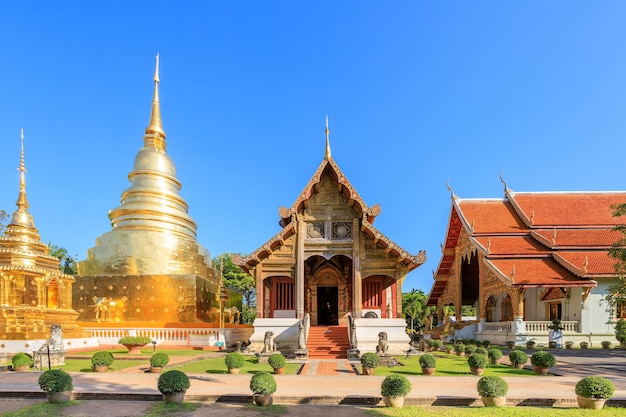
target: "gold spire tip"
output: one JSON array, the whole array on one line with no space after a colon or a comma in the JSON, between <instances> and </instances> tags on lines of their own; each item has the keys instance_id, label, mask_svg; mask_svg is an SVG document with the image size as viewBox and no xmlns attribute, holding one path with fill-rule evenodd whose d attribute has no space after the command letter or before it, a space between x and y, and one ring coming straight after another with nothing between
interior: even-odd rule
<instances>
[{"instance_id":1,"label":"gold spire tip","mask_svg":"<svg viewBox=\"0 0 626 417\"><path fill-rule=\"evenodd\" d=\"M331 152L329 136L328 117L328 115L326 115L326 126L325 128L326 142L325 159L328 160L332 159L331 158Z\"/></svg>"},{"instance_id":2,"label":"gold spire tip","mask_svg":"<svg viewBox=\"0 0 626 417\"><path fill-rule=\"evenodd\" d=\"M154 81L155 83L159 83L160 82L159 77L159 53L157 53L156 58L156 64L154 77Z\"/></svg>"},{"instance_id":3,"label":"gold spire tip","mask_svg":"<svg viewBox=\"0 0 626 417\"><path fill-rule=\"evenodd\" d=\"M25 129L21 128L21 145L20 164L18 170L22 172L26 172L25 167L24 148L24 130Z\"/></svg>"}]
</instances>

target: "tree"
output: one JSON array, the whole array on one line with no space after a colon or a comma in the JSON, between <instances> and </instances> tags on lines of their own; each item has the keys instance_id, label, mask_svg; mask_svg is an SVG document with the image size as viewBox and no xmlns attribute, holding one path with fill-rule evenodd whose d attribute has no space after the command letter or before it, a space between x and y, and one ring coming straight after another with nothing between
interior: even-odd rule
<instances>
[{"instance_id":1,"label":"tree","mask_svg":"<svg viewBox=\"0 0 626 417\"><path fill-rule=\"evenodd\" d=\"M224 285L228 288L241 294L243 299L242 322L250 324L253 322L255 317L256 297L256 283L254 279L235 264L233 260L233 256L242 256L239 254L225 253L214 259L216 266L219 270L223 265L223 275Z\"/></svg>"},{"instance_id":2,"label":"tree","mask_svg":"<svg viewBox=\"0 0 626 417\"><path fill-rule=\"evenodd\" d=\"M6 228L6 222L7 222L9 218L9 214L4 211L5 210L0 210L0 236L3 236Z\"/></svg>"},{"instance_id":3,"label":"tree","mask_svg":"<svg viewBox=\"0 0 626 417\"><path fill-rule=\"evenodd\" d=\"M71 275L75 275L78 273L77 266L77 258L69 255L67 249L49 243L49 255L54 256L58 258L60 262L59 268L63 273Z\"/></svg>"},{"instance_id":4,"label":"tree","mask_svg":"<svg viewBox=\"0 0 626 417\"><path fill-rule=\"evenodd\" d=\"M411 335L417 330L421 330L424 326L423 321L431 312L431 308L426 306L427 297L425 293L421 290L412 289L411 291L402 295L402 309L408 324L410 323Z\"/></svg>"},{"instance_id":5,"label":"tree","mask_svg":"<svg viewBox=\"0 0 626 417\"><path fill-rule=\"evenodd\" d=\"M618 241L614 243L612 247L609 251L609 256L615 260L615 271L618 276L618 280L617 284L610 286L606 297L610 309L620 301L626 298L626 224L618 224L612 229L620 233L620 237ZM626 202L612 207L612 212L614 217L621 217L626 215Z\"/></svg>"}]
</instances>

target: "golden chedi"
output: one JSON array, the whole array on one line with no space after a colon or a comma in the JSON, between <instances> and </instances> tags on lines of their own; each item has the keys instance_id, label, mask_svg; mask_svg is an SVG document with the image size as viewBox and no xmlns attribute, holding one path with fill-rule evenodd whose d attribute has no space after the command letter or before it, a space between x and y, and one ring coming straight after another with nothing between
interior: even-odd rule
<instances>
[{"instance_id":1,"label":"golden chedi","mask_svg":"<svg viewBox=\"0 0 626 417\"><path fill-rule=\"evenodd\" d=\"M22 140L20 164L19 195L16 204L18 209L13 213L4 235L0 239L0 339L9 340L23 340L48 339L51 325L60 324L65 338L84 337L82 329L75 323L78 313L72 309L72 285L75 280L73 276L65 274L59 270L60 259L50 255L48 246L42 243L32 215L28 211L29 206L26 194L26 188L24 152L24 138L22 130Z\"/></svg>"},{"instance_id":2,"label":"golden chedi","mask_svg":"<svg viewBox=\"0 0 626 417\"><path fill-rule=\"evenodd\" d=\"M175 165L166 153L166 136L162 126L159 97L158 55L157 57L152 106L149 124L143 138L144 145L137 154L132 171L128 176L131 186L122 193L120 206L108 212L113 229L98 238L95 246L89 250L87 259L78 263L78 279L74 294L74 306L80 313L79 321L118 322L173 322L218 321L218 302L216 298L219 282L208 251L196 241L197 226L188 213L188 204L179 194L182 185L177 179Z\"/></svg>"}]
</instances>

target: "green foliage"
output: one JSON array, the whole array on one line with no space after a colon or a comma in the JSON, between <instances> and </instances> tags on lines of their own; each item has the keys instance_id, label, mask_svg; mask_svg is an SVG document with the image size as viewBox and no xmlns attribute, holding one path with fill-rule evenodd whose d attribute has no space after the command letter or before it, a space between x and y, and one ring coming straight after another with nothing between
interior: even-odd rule
<instances>
[{"instance_id":1,"label":"green foliage","mask_svg":"<svg viewBox=\"0 0 626 417\"><path fill-rule=\"evenodd\" d=\"M471 344L465 346L464 351L466 355L471 355L475 353L477 349L477 348L475 345Z\"/></svg>"},{"instance_id":2,"label":"green foliage","mask_svg":"<svg viewBox=\"0 0 626 417\"><path fill-rule=\"evenodd\" d=\"M555 357L550 353L546 351L538 351L531 356L531 365L539 367L551 367L555 366L556 362Z\"/></svg>"},{"instance_id":3,"label":"green foliage","mask_svg":"<svg viewBox=\"0 0 626 417\"><path fill-rule=\"evenodd\" d=\"M113 363L114 359L113 355L110 352L106 351L99 351L97 352L96 352L92 355L91 360L93 366L109 366Z\"/></svg>"},{"instance_id":4,"label":"green foliage","mask_svg":"<svg viewBox=\"0 0 626 417\"><path fill-rule=\"evenodd\" d=\"M450 353L454 351L454 346L449 344L447 346L446 344L445 351L448 353Z\"/></svg>"},{"instance_id":5,"label":"green foliage","mask_svg":"<svg viewBox=\"0 0 626 417\"><path fill-rule=\"evenodd\" d=\"M589 343L584 341L579 343L581 344L580 345L581 349L587 349L589 347Z\"/></svg>"},{"instance_id":6,"label":"green foliage","mask_svg":"<svg viewBox=\"0 0 626 417\"><path fill-rule=\"evenodd\" d=\"M503 355L501 351L502 350L493 348L488 350L487 354L490 359L492 359L496 360L501 359Z\"/></svg>"},{"instance_id":7,"label":"green foliage","mask_svg":"<svg viewBox=\"0 0 626 417\"><path fill-rule=\"evenodd\" d=\"M516 367L521 364L526 364L527 360L527 357L526 353L520 350L512 350L509 354L509 358L511 362L512 366Z\"/></svg>"},{"instance_id":8,"label":"green foliage","mask_svg":"<svg viewBox=\"0 0 626 417\"><path fill-rule=\"evenodd\" d=\"M622 319L620 319L615 325L615 334L616 338L619 342L623 344L626 343L626 320Z\"/></svg>"},{"instance_id":9,"label":"green foliage","mask_svg":"<svg viewBox=\"0 0 626 417\"><path fill-rule=\"evenodd\" d=\"M477 384L477 391L481 397L502 397L507 395L508 389L508 385L506 381L502 378L497 376L487 376L480 378Z\"/></svg>"},{"instance_id":10,"label":"green foliage","mask_svg":"<svg viewBox=\"0 0 626 417\"><path fill-rule=\"evenodd\" d=\"M483 355L484 355L486 358L488 354L488 350L486 348L482 347L478 347L475 353Z\"/></svg>"},{"instance_id":11,"label":"green foliage","mask_svg":"<svg viewBox=\"0 0 626 417\"><path fill-rule=\"evenodd\" d=\"M118 344L126 346L133 345L137 345L142 346L151 343L151 339L148 337L128 336L124 336L126 337L123 337L118 340Z\"/></svg>"},{"instance_id":12,"label":"green foliage","mask_svg":"<svg viewBox=\"0 0 626 417\"><path fill-rule=\"evenodd\" d=\"M274 370L282 368L284 368L286 363L285 357L280 353L274 353L269 356L268 361L270 365Z\"/></svg>"},{"instance_id":13,"label":"green foliage","mask_svg":"<svg viewBox=\"0 0 626 417\"><path fill-rule=\"evenodd\" d=\"M230 369L238 369L244 366L245 361L244 356L237 352L231 352L226 355L224 359L227 368Z\"/></svg>"},{"instance_id":14,"label":"green foliage","mask_svg":"<svg viewBox=\"0 0 626 417\"><path fill-rule=\"evenodd\" d=\"M190 387L190 381L186 374L180 371L176 370L171 370L161 374L158 380L157 388L162 394L167 395L173 395L177 393L184 392Z\"/></svg>"},{"instance_id":15,"label":"green foliage","mask_svg":"<svg viewBox=\"0 0 626 417\"><path fill-rule=\"evenodd\" d=\"M605 349L609 349L611 346L611 342L609 341L602 341L601 344L602 348Z\"/></svg>"},{"instance_id":16,"label":"green foliage","mask_svg":"<svg viewBox=\"0 0 626 417\"><path fill-rule=\"evenodd\" d=\"M487 357L483 355L475 353L471 354L468 358L468 365L471 367L482 368L484 369L487 365Z\"/></svg>"},{"instance_id":17,"label":"green foliage","mask_svg":"<svg viewBox=\"0 0 626 417\"><path fill-rule=\"evenodd\" d=\"M157 352L152 355L150 361L150 365L153 367L157 367L162 368L166 366L169 362L169 356L165 353L161 352Z\"/></svg>"},{"instance_id":18,"label":"green foliage","mask_svg":"<svg viewBox=\"0 0 626 417\"><path fill-rule=\"evenodd\" d=\"M565 344L566 347L570 347L571 348L574 344L574 342L572 341L566 341Z\"/></svg>"},{"instance_id":19,"label":"green foliage","mask_svg":"<svg viewBox=\"0 0 626 417\"><path fill-rule=\"evenodd\" d=\"M218 269L223 268L222 272L223 276L224 284L227 288L242 295L243 300L242 313L242 321L246 324L252 324L256 315L254 307L256 306L256 282L252 277L235 264L234 258L241 258L242 254L228 253L224 253L213 259Z\"/></svg>"},{"instance_id":20,"label":"green foliage","mask_svg":"<svg viewBox=\"0 0 626 417\"><path fill-rule=\"evenodd\" d=\"M33 365L33 361L32 357L28 354L21 352L15 354L12 358L12 364L14 369L25 366L31 366Z\"/></svg>"},{"instance_id":21,"label":"green foliage","mask_svg":"<svg viewBox=\"0 0 626 417\"><path fill-rule=\"evenodd\" d=\"M535 347L536 343L535 341L531 340L530 340L526 342L526 347L529 349L533 349Z\"/></svg>"},{"instance_id":22,"label":"green foliage","mask_svg":"<svg viewBox=\"0 0 626 417\"><path fill-rule=\"evenodd\" d=\"M412 289L410 292L402 294L402 311L408 327L412 334L415 330L419 331L424 328L424 319L436 310L432 307L427 307L426 304L428 296L421 290Z\"/></svg>"},{"instance_id":23,"label":"green foliage","mask_svg":"<svg viewBox=\"0 0 626 417\"><path fill-rule=\"evenodd\" d=\"M609 287L608 292L605 298L609 304L609 308L613 307L619 300L623 300L626 295L626 224L617 224L612 230L620 232L620 239L614 243L608 254L609 256L616 260L615 269L619 279L618 283ZM612 213L614 217L621 217L626 216L626 202L612 207Z\"/></svg>"},{"instance_id":24,"label":"green foliage","mask_svg":"<svg viewBox=\"0 0 626 417\"><path fill-rule=\"evenodd\" d=\"M407 395L411 390L411 384L407 378L403 375L399 374L393 374L386 377L381 384L381 396L386 397L403 397Z\"/></svg>"},{"instance_id":25,"label":"green foliage","mask_svg":"<svg viewBox=\"0 0 626 417\"><path fill-rule=\"evenodd\" d=\"M552 320L552 324L548 326L549 329L553 331L561 331L565 328L564 327L561 323L561 320L557 318L556 318Z\"/></svg>"},{"instance_id":26,"label":"green foliage","mask_svg":"<svg viewBox=\"0 0 626 417\"><path fill-rule=\"evenodd\" d=\"M59 268L62 272L66 274L75 275L78 273L77 264L77 260L76 256L72 256L68 255L68 251L63 247L58 246L54 245L51 242L48 244L49 248L49 255L53 256L58 258L60 262Z\"/></svg>"},{"instance_id":27,"label":"green foliage","mask_svg":"<svg viewBox=\"0 0 626 417\"><path fill-rule=\"evenodd\" d=\"M421 367L424 368L435 368L436 366L436 359L433 355L427 354L423 354L425 355L420 356L419 361Z\"/></svg>"},{"instance_id":28,"label":"green foliage","mask_svg":"<svg viewBox=\"0 0 626 417\"><path fill-rule=\"evenodd\" d=\"M443 346L443 344L442 340L437 339L433 339L429 341L429 347L432 349L438 350L439 349Z\"/></svg>"},{"instance_id":29,"label":"green foliage","mask_svg":"<svg viewBox=\"0 0 626 417\"><path fill-rule=\"evenodd\" d=\"M276 382L272 374L265 372L258 372L252 376L249 386L250 390L256 395L268 395L272 394L276 391L277 387Z\"/></svg>"},{"instance_id":30,"label":"green foliage","mask_svg":"<svg viewBox=\"0 0 626 417\"><path fill-rule=\"evenodd\" d=\"M465 350L465 345L461 343L456 343L454 346L454 351L458 353L466 351Z\"/></svg>"},{"instance_id":31,"label":"green foliage","mask_svg":"<svg viewBox=\"0 0 626 417\"><path fill-rule=\"evenodd\" d=\"M515 346L515 342L513 341L507 341L506 344L509 349L513 349Z\"/></svg>"},{"instance_id":32,"label":"green foliage","mask_svg":"<svg viewBox=\"0 0 626 417\"><path fill-rule=\"evenodd\" d=\"M47 393L51 393L71 391L73 390L73 384L72 377L66 372L60 369L55 369L51 370L48 370L42 373L39 378L38 381L40 388Z\"/></svg>"},{"instance_id":33,"label":"green foliage","mask_svg":"<svg viewBox=\"0 0 626 417\"><path fill-rule=\"evenodd\" d=\"M378 367L380 361L379 357L376 353L368 352L362 355L360 359L362 366L366 368L374 368Z\"/></svg>"},{"instance_id":34,"label":"green foliage","mask_svg":"<svg viewBox=\"0 0 626 417\"><path fill-rule=\"evenodd\" d=\"M9 217L8 213L5 212L7 211L1 210L0 211L0 236L4 236L4 234L6 227L6 223Z\"/></svg>"},{"instance_id":35,"label":"green foliage","mask_svg":"<svg viewBox=\"0 0 626 417\"><path fill-rule=\"evenodd\" d=\"M587 398L600 399L608 399L613 396L615 389L613 382L606 378L593 376L589 376L582 379L576 384L575 393L580 396Z\"/></svg>"},{"instance_id":36,"label":"green foliage","mask_svg":"<svg viewBox=\"0 0 626 417\"><path fill-rule=\"evenodd\" d=\"M488 348L489 348L490 344L491 344L489 340L483 340L481 344L482 344L483 347Z\"/></svg>"}]
</instances>

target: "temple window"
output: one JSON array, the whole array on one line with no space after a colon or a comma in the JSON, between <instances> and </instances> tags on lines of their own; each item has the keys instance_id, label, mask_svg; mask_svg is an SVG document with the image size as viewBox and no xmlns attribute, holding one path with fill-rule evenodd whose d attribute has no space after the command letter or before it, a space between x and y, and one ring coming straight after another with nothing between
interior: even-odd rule
<instances>
[{"instance_id":1,"label":"temple window","mask_svg":"<svg viewBox=\"0 0 626 417\"><path fill-rule=\"evenodd\" d=\"M287 278L274 278L273 283L273 295L274 293L273 302L273 310L293 310L295 305L294 300L294 280Z\"/></svg>"},{"instance_id":2,"label":"temple window","mask_svg":"<svg viewBox=\"0 0 626 417\"><path fill-rule=\"evenodd\" d=\"M382 278L378 277L374 277L363 280L362 295L362 303L364 308L380 308L383 306L382 291Z\"/></svg>"}]
</instances>

